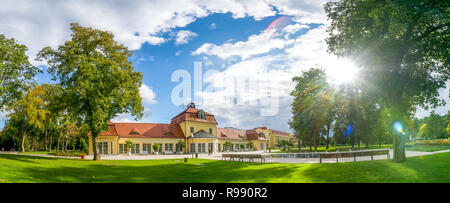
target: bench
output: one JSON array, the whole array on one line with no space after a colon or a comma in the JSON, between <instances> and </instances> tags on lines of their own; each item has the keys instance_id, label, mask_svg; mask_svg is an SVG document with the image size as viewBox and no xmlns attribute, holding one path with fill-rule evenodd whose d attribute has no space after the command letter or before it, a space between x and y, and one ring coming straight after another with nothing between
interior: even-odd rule
<instances>
[{"instance_id":1,"label":"bench","mask_svg":"<svg viewBox=\"0 0 450 203\"><path fill-rule=\"evenodd\" d=\"M387 158L390 159L389 149L382 149L378 150L374 150L358 151L342 152L322 153L319 154L320 163L322 163L322 159L329 158L336 158L336 162L338 163L339 162L339 158L347 158L352 157L354 158L354 162L356 162L356 157L371 156L371 160L373 160L373 156L378 155L387 155Z\"/></svg>"},{"instance_id":2,"label":"bench","mask_svg":"<svg viewBox=\"0 0 450 203\"><path fill-rule=\"evenodd\" d=\"M265 162L265 156L261 154L222 154L222 160L226 160L226 158L229 158L229 160L233 160L234 161L236 157L238 160L243 162L245 158L248 158L250 163L254 161L254 159L261 159L261 163Z\"/></svg>"}]
</instances>

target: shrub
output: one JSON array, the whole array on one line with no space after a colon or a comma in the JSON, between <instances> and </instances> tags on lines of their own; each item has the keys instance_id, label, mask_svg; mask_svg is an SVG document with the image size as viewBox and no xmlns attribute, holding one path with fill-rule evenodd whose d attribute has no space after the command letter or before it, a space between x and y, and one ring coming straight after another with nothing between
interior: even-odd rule
<instances>
[{"instance_id":1,"label":"shrub","mask_svg":"<svg viewBox=\"0 0 450 203\"><path fill-rule=\"evenodd\" d=\"M431 140L416 140L415 144L418 145L450 145L450 139L435 139Z\"/></svg>"}]
</instances>

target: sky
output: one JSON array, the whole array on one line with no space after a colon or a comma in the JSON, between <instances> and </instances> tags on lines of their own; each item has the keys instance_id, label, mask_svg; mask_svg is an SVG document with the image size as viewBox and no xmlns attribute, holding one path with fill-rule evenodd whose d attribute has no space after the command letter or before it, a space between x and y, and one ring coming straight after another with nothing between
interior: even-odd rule
<instances>
[{"instance_id":1,"label":"sky","mask_svg":"<svg viewBox=\"0 0 450 203\"><path fill-rule=\"evenodd\" d=\"M198 107L215 115L220 127L232 127L247 129L263 126L291 132L288 123L291 117L290 106L292 99L289 94L293 87L291 80L294 75L300 75L301 71L317 66L325 68L332 84L349 78L344 74L349 62L327 53L325 39L327 37L326 28L329 23L323 10L323 4L327 1L315 0L248 0L244 1L230 0L213 1L203 0L170 0L137 1L125 0L107 1L69 0L65 1L45 0L36 1L30 0L15 1L11 0L0 0L0 33L15 39L29 48L27 53L33 65L40 67L44 72L34 78L40 83L54 83L45 72L46 67L44 62L35 61L36 53L45 46L57 47L70 39L69 23L77 22L85 26L111 31L117 41L127 46L134 54L130 59L133 63L135 70L143 73L143 84L140 90L143 99L144 117L140 122L169 123L170 119L186 108L185 104L191 101L195 101ZM441 97L447 100L447 106L438 107L435 111L441 114L446 114L450 106L449 96L450 82L447 87L440 90ZM112 120L118 122L134 122L133 118L123 113ZM419 109L416 116L421 117L428 115L431 110ZM0 113L1 120L5 113ZM0 121L0 129L4 125Z\"/></svg>"}]
</instances>

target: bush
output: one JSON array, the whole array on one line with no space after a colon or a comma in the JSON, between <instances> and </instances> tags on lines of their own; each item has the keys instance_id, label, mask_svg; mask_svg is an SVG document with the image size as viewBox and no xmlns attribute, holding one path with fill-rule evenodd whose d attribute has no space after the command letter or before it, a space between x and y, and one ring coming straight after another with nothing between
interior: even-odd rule
<instances>
[{"instance_id":1,"label":"bush","mask_svg":"<svg viewBox=\"0 0 450 203\"><path fill-rule=\"evenodd\" d=\"M448 139L442 139L426 140L416 140L415 143L417 145L450 145L450 138Z\"/></svg>"}]
</instances>

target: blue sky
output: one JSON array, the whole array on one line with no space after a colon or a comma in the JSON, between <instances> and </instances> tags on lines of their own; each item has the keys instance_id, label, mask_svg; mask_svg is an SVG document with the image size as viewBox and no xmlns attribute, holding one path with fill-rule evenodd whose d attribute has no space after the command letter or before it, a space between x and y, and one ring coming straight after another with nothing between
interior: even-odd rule
<instances>
[{"instance_id":1,"label":"blue sky","mask_svg":"<svg viewBox=\"0 0 450 203\"><path fill-rule=\"evenodd\" d=\"M34 1L30 0L17 1L3 0L0 9L0 32L8 37L13 37L30 48L27 54L34 65L41 67L45 70L45 64L34 60L36 53L45 46L55 47L70 39L69 23L77 22L83 25L113 32L116 40L134 50L134 55L129 59L134 63L135 70L143 73L143 85L141 93L144 100L145 116L140 122L167 123L174 116L184 109L185 105L176 105L170 95L180 83L171 82L172 75L178 70L187 70L194 82L194 62L202 62L204 73L208 72L208 76L203 78L203 88L200 95L204 103L198 107L215 114L220 126L230 126L245 129L261 126L266 126L280 130L291 131L287 124L291 116L289 105L292 101L289 94L292 88L291 77L315 65L325 68L332 83L348 82L351 62L339 59L327 53L325 41L327 21L323 9L324 0L307 0L303 1L291 0L276 1L270 0L255 0L241 1L233 0L211 1L202 0L142 1L119 0L112 2L104 0L93 1L83 0L71 0L55 3L49 0ZM48 74L40 74L36 79L39 83L52 82ZM127 115L119 115L114 121L129 122L133 119ZM441 89L441 97L448 101L449 84L446 89ZM449 105L435 109L439 113L445 113L450 109ZM417 117L426 116L429 112L419 108ZM267 30L268 26L275 21L273 28ZM235 103L226 103L230 97Z\"/></svg>"}]
</instances>

